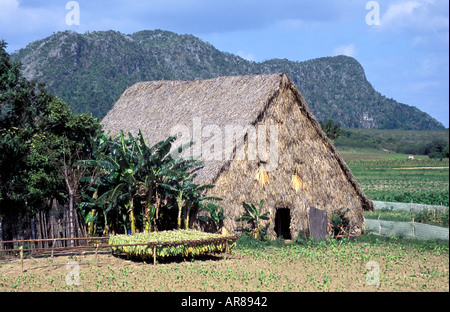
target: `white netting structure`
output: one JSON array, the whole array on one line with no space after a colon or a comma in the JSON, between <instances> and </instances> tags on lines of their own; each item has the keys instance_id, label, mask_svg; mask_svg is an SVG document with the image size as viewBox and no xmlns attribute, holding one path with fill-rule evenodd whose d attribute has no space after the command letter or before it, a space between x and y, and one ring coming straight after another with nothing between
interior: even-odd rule
<instances>
[{"instance_id":1,"label":"white netting structure","mask_svg":"<svg viewBox=\"0 0 450 312\"><path fill-rule=\"evenodd\" d=\"M449 228L442 227L425 224L414 222L398 222L381 220L369 219L365 219L366 233L370 233L378 235L414 238L422 240L434 240L449 241Z\"/></svg>"},{"instance_id":2,"label":"white netting structure","mask_svg":"<svg viewBox=\"0 0 450 312\"><path fill-rule=\"evenodd\" d=\"M378 235L414 238L422 240L432 240L449 241L449 228L414 222L400 222L371 219L365 219L366 233L370 233ZM446 206L439 206L409 203L401 203L377 201L373 201L375 210L388 210L408 212L419 213L425 210L438 212L445 212L450 208Z\"/></svg>"},{"instance_id":3,"label":"white netting structure","mask_svg":"<svg viewBox=\"0 0 450 312\"><path fill-rule=\"evenodd\" d=\"M446 206L426 205L425 204L407 203L388 202L380 201L373 201L374 207L375 210L379 210L383 209L390 210L410 212L418 213L424 210L432 210L444 212L450 208Z\"/></svg>"}]
</instances>

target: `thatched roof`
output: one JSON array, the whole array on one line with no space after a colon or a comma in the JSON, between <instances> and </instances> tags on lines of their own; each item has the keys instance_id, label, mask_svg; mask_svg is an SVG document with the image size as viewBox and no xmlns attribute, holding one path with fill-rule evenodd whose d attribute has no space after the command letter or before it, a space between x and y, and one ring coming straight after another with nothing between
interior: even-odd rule
<instances>
[{"instance_id":1,"label":"thatched roof","mask_svg":"<svg viewBox=\"0 0 450 312\"><path fill-rule=\"evenodd\" d=\"M136 135L140 129L149 141L150 145L166 139L170 134L170 130L177 125L185 125L191 129L194 118L201 118L201 126L216 125L222 130L228 125L254 125L274 94L281 86L282 74L269 75L232 76L206 80L186 81L154 81L137 83L125 91L113 108L102 121L104 128L112 131L112 135L117 135L121 128L125 133L130 132ZM213 161L206 164L204 169L198 172L196 182L204 184L212 182L224 163Z\"/></svg>"},{"instance_id":2,"label":"thatched roof","mask_svg":"<svg viewBox=\"0 0 450 312\"><path fill-rule=\"evenodd\" d=\"M289 171L289 180L296 171L315 170L314 175L300 177L308 184L314 184L307 179L317 179L317 185L339 188L335 190L323 190L323 197L333 197L328 192L347 192L351 188L357 203L365 210L373 210L373 204L365 195L347 166L308 108L304 99L296 87L285 74L269 74L265 75L231 76L206 80L186 81L157 81L137 83L125 91L113 108L102 121L104 128L112 131L113 136L121 130L135 134L141 129L150 145L166 139L175 125L184 125L192 131L196 121L201 123L201 128L212 124L223 130L228 125L255 126L263 122L280 125L280 141L280 163L285 159L284 154L292 154L288 161L293 163L283 165L280 170ZM223 154L221 160L206 161L204 167L198 171L197 183L208 183L224 185L225 181L218 181L236 161ZM250 176L253 180L259 163L256 159L256 164L241 166L238 170L255 170L251 172L242 172L226 179L239 179L239 176ZM339 176L339 182L328 181L326 177L320 177L322 168L332 179ZM347 193L340 202L345 203L350 198ZM358 213L358 219L362 221L363 213ZM305 165L305 154L310 158ZM242 130L239 135L244 136L247 132ZM234 146L234 154L240 146ZM270 196L266 192L260 196ZM252 202L260 202L256 197ZM209 140L203 136L202 141ZM342 183L348 185L341 188ZM239 201L246 196L241 195ZM320 187L316 185L316 191Z\"/></svg>"}]
</instances>

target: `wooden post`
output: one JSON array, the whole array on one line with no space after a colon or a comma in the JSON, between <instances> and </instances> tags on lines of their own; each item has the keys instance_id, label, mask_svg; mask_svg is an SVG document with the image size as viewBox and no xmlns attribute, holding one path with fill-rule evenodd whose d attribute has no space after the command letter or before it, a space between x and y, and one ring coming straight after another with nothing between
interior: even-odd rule
<instances>
[{"instance_id":1,"label":"wooden post","mask_svg":"<svg viewBox=\"0 0 450 312\"><path fill-rule=\"evenodd\" d=\"M56 244L56 238L53 239L52 247L55 248ZM52 249L51 254L52 259L54 255L54 250Z\"/></svg>"},{"instance_id":2,"label":"wooden post","mask_svg":"<svg viewBox=\"0 0 450 312\"><path fill-rule=\"evenodd\" d=\"M153 264L156 265L156 245L154 245L153 248Z\"/></svg>"},{"instance_id":3,"label":"wooden post","mask_svg":"<svg viewBox=\"0 0 450 312\"><path fill-rule=\"evenodd\" d=\"M23 246L21 246L19 247L20 253L20 259L22 272L24 272L23 265Z\"/></svg>"},{"instance_id":4,"label":"wooden post","mask_svg":"<svg viewBox=\"0 0 450 312\"><path fill-rule=\"evenodd\" d=\"M351 222L350 222L348 231L348 235L347 240L350 241L350 234L352 227Z\"/></svg>"},{"instance_id":5,"label":"wooden post","mask_svg":"<svg viewBox=\"0 0 450 312\"><path fill-rule=\"evenodd\" d=\"M228 256L229 248L228 240L225 240L226 245L225 252L224 260L226 260Z\"/></svg>"}]
</instances>

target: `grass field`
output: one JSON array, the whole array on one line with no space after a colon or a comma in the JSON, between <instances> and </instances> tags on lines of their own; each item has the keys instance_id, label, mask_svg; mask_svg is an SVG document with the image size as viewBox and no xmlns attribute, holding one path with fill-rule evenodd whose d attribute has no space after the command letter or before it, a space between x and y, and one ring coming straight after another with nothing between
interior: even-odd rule
<instances>
[{"instance_id":1,"label":"grass field","mask_svg":"<svg viewBox=\"0 0 450 312\"><path fill-rule=\"evenodd\" d=\"M351 170L358 182L364 190L367 196L373 200L400 202L411 202L435 205L449 205L449 159L430 159L425 156L415 156L415 160L408 160L408 155L404 154L400 154L377 152L359 152L339 151Z\"/></svg>"},{"instance_id":2,"label":"grass field","mask_svg":"<svg viewBox=\"0 0 450 312\"><path fill-rule=\"evenodd\" d=\"M24 273L18 260L0 261L0 292L32 291L95 292L126 291L175 292L221 292L225 291L242 292L264 291L273 292L291 292L342 291L359 292L364 291L449 292L449 242L424 242L408 239L390 238L371 235L364 235L360 238L315 242L308 240L295 240L288 244L281 240L261 242L245 237L239 238L233 253L225 258L221 255L197 258L164 260L156 265L142 261L133 261L106 253L96 256L92 254L50 257L29 257L24 260ZM447 192L447 206L449 183L448 160L438 161L425 158L408 161L407 155L373 152L344 152L342 155L368 196L373 199L407 199L412 193L420 200L427 201L446 200L439 195Z\"/></svg>"},{"instance_id":3,"label":"grass field","mask_svg":"<svg viewBox=\"0 0 450 312\"><path fill-rule=\"evenodd\" d=\"M448 243L430 243L365 235L357 239L326 242L298 241L286 245L284 241L259 242L249 238L240 238L237 243L237 249L225 259L222 255L211 257L162 262L155 265L144 262L127 260L110 254L65 256L24 259L24 273L19 261L0 261L0 291L5 292L27 291L88 292L132 291L169 292L203 292L216 291L251 292L256 291L281 292L318 291L322 292L403 291L449 292L449 252Z\"/></svg>"}]
</instances>

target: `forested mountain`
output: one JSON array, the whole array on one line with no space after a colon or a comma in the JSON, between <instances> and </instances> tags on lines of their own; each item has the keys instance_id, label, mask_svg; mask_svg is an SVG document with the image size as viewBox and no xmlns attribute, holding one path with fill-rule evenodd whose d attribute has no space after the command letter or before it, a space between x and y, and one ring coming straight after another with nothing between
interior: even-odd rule
<instances>
[{"instance_id":1,"label":"forested mountain","mask_svg":"<svg viewBox=\"0 0 450 312\"><path fill-rule=\"evenodd\" d=\"M334 119L345 127L391 129L444 129L442 124L427 114L414 107L399 103L378 93L367 80L362 66L354 58L343 56L319 58L303 62L276 59L259 63L251 62L232 54L219 51L211 45L191 35L180 35L167 31L155 30L143 31L128 35L113 31L89 32L82 35L72 31L60 32L44 39L32 43L12 55L12 59L23 64L22 68L24 76L29 79L33 78L45 83L50 91L70 104L74 113L90 113L99 118L104 117L127 87L139 81L160 80L188 80L210 78L227 75L236 75L284 72L294 81L318 120Z\"/></svg>"}]
</instances>

